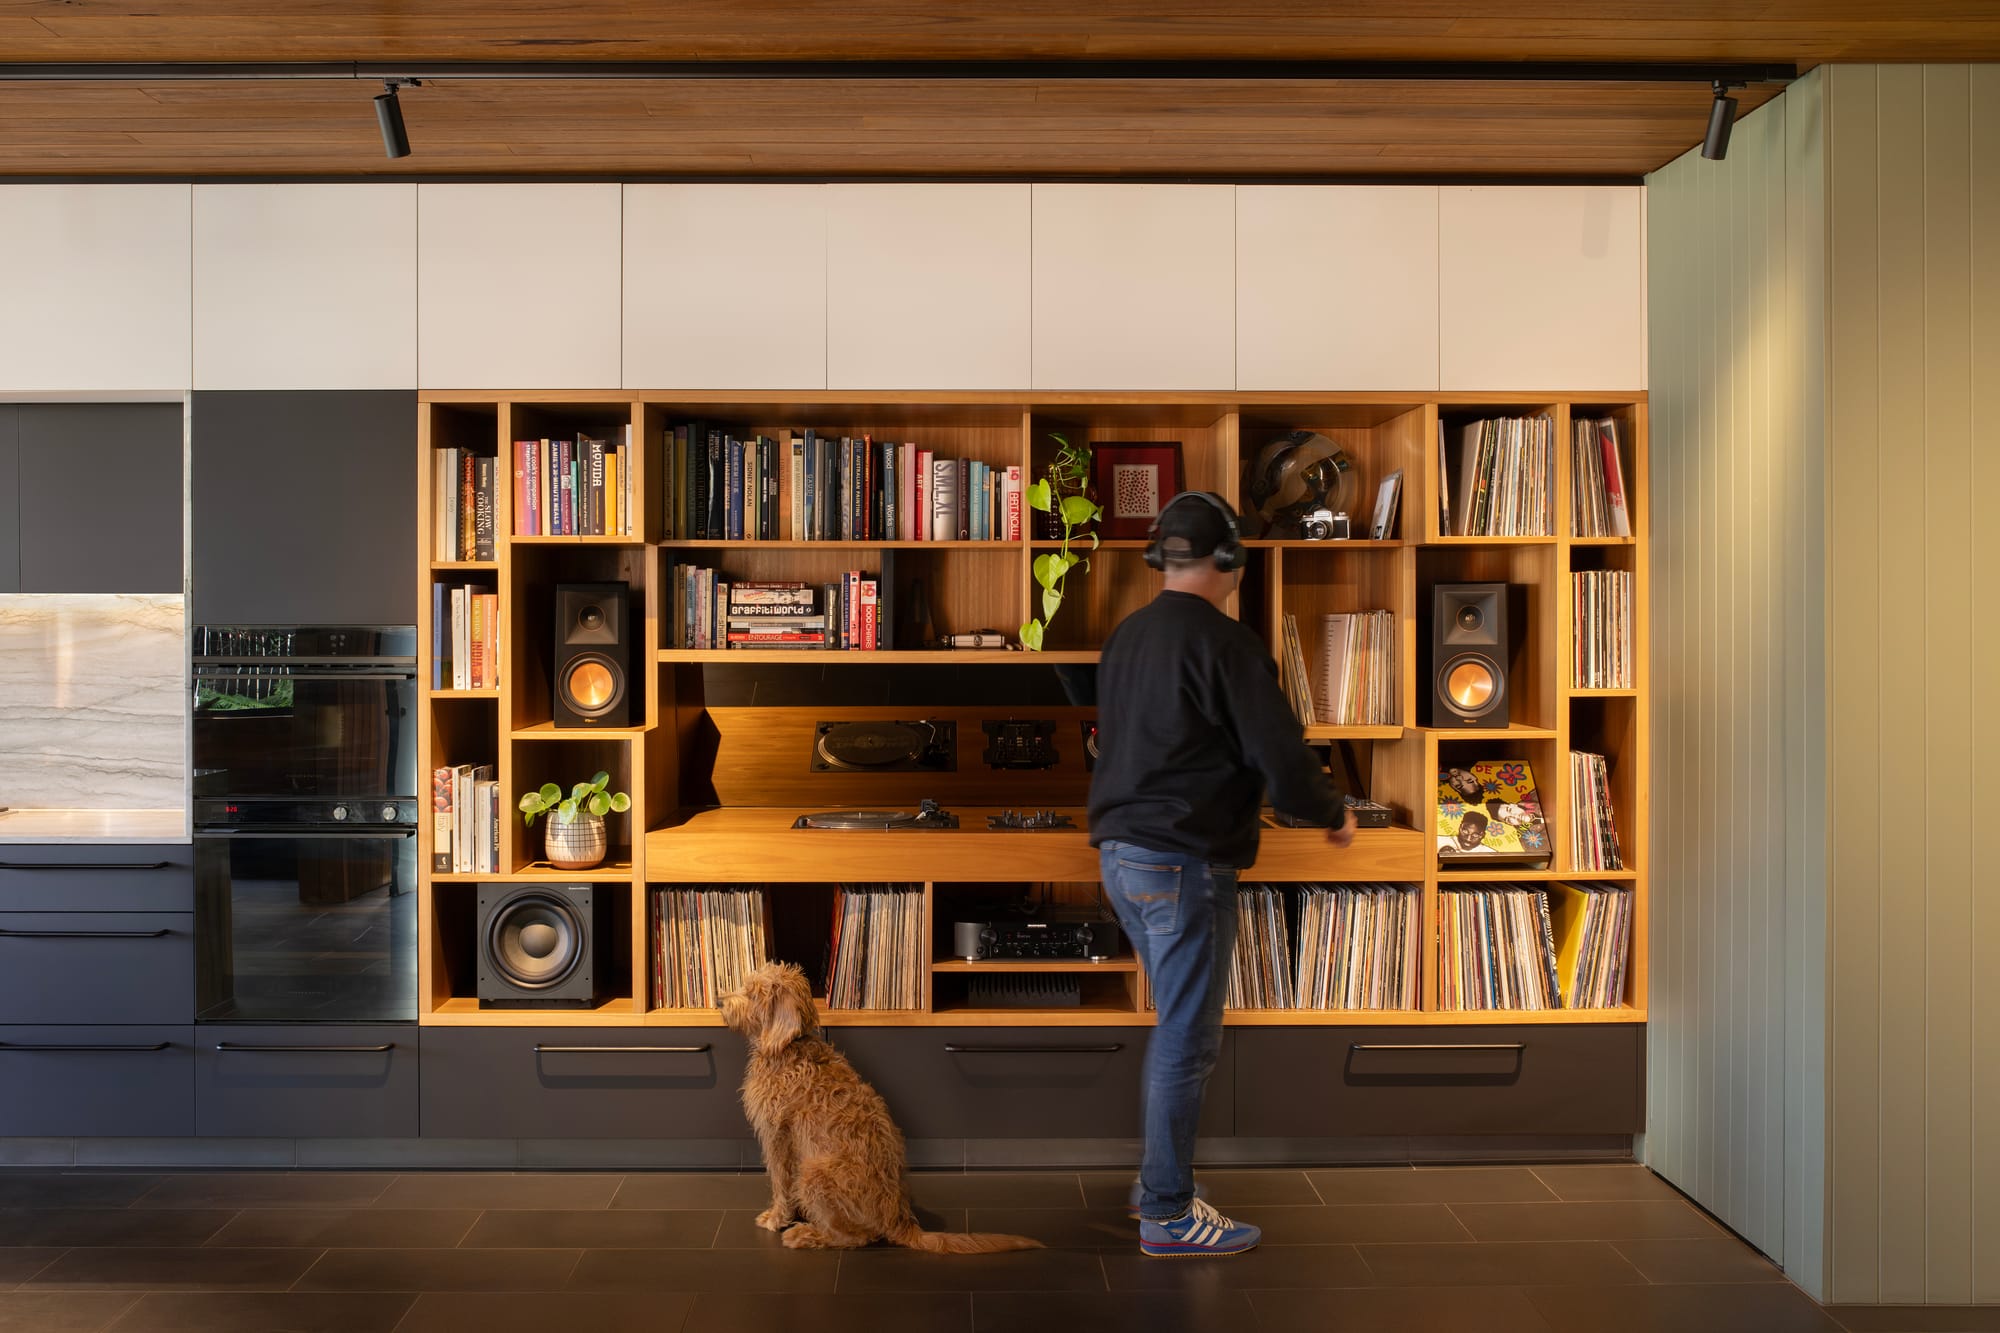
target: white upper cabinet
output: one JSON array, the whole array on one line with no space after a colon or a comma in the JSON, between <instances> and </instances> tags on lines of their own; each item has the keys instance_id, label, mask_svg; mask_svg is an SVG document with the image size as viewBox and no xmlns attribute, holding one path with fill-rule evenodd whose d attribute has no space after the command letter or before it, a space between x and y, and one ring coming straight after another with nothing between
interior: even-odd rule
<instances>
[{"instance_id":1,"label":"white upper cabinet","mask_svg":"<svg viewBox=\"0 0 2000 1333\"><path fill-rule=\"evenodd\" d=\"M823 389L826 384L826 239L824 188L816 185L638 184L624 186L623 385L635 389Z\"/></svg>"},{"instance_id":2,"label":"white upper cabinet","mask_svg":"<svg viewBox=\"0 0 2000 1333\"><path fill-rule=\"evenodd\" d=\"M1226 185L1038 185L1033 186L1033 388L1064 390L1225 390L1235 387L1235 189Z\"/></svg>"},{"instance_id":3,"label":"white upper cabinet","mask_svg":"<svg viewBox=\"0 0 2000 1333\"><path fill-rule=\"evenodd\" d=\"M1643 195L1642 187L1447 187L1441 190L1441 388L1445 390L1632 390L1645 388L1645 339Z\"/></svg>"},{"instance_id":4,"label":"white upper cabinet","mask_svg":"<svg viewBox=\"0 0 2000 1333\"><path fill-rule=\"evenodd\" d=\"M423 389L606 389L620 387L621 187L616 184L426 184L418 186L418 384Z\"/></svg>"},{"instance_id":5,"label":"white upper cabinet","mask_svg":"<svg viewBox=\"0 0 2000 1333\"><path fill-rule=\"evenodd\" d=\"M880 184L827 186L827 383L834 389L1027 389L1030 384L1031 216L1030 187L1025 184Z\"/></svg>"},{"instance_id":6,"label":"white upper cabinet","mask_svg":"<svg viewBox=\"0 0 2000 1333\"><path fill-rule=\"evenodd\" d=\"M0 392L184 392L190 387L190 185L185 184L0 186L0 381Z\"/></svg>"},{"instance_id":7,"label":"white upper cabinet","mask_svg":"<svg viewBox=\"0 0 2000 1333\"><path fill-rule=\"evenodd\" d=\"M413 389L417 386L417 185L401 183L197 185L193 193L194 388L201 390Z\"/></svg>"},{"instance_id":8,"label":"white upper cabinet","mask_svg":"<svg viewBox=\"0 0 2000 1333\"><path fill-rule=\"evenodd\" d=\"M1236 388L1243 390L1332 390L1427 391L1438 388L1438 191L1437 187L1243 186L1236 190Z\"/></svg>"}]
</instances>

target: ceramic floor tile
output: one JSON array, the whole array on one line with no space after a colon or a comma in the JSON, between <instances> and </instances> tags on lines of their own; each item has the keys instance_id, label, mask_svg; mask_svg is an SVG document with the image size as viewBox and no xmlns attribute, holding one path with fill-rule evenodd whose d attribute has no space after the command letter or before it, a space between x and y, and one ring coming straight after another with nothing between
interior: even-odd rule
<instances>
[{"instance_id":1,"label":"ceramic floor tile","mask_svg":"<svg viewBox=\"0 0 2000 1333\"><path fill-rule=\"evenodd\" d=\"M158 1174L84 1173L53 1173L5 1170L0 1172L0 1207L61 1208L118 1208L128 1206L156 1187L162 1178Z\"/></svg>"},{"instance_id":2,"label":"ceramic floor tile","mask_svg":"<svg viewBox=\"0 0 2000 1333\"><path fill-rule=\"evenodd\" d=\"M1549 1333L1548 1325L1522 1291L1509 1288L1408 1288L1344 1290L1332 1294L1298 1290L1249 1292L1259 1333L1441 1333L1447 1330L1465 1330L1480 1333Z\"/></svg>"},{"instance_id":3,"label":"ceramic floor tile","mask_svg":"<svg viewBox=\"0 0 2000 1333\"><path fill-rule=\"evenodd\" d=\"M1353 1245L1264 1245L1248 1253L1223 1257L1151 1258L1138 1253L1102 1255L1108 1280L1114 1290L1150 1289L1197 1290L1213 1287L1232 1289L1335 1288L1371 1285L1371 1274Z\"/></svg>"},{"instance_id":4,"label":"ceramic floor tile","mask_svg":"<svg viewBox=\"0 0 2000 1333\"><path fill-rule=\"evenodd\" d=\"M713 1249L702 1251L587 1250L568 1283L568 1290L628 1292L834 1292L840 1257L832 1252L811 1252Z\"/></svg>"},{"instance_id":5,"label":"ceramic floor tile","mask_svg":"<svg viewBox=\"0 0 2000 1333\"><path fill-rule=\"evenodd\" d=\"M1303 1207L1250 1207L1230 1209L1231 1218L1259 1226L1263 1233L1263 1243L1273 1245L1432 1242L1466 1241L1473 1238L1444 1204L1386 1204Z\"/></svg>"},{"instance_id":6,"label":"ceramic floor tile","mask_svg":"<svg viewBox=\"0 0 2000 1333\"><path fill-rule=\"evenodd\" d=\"M434 1249L350 1249L330 1250L299 1279L297 1291L404 1292L455 1291L558 1291L564 1288L582 1253L576 1249L490 1250Z\"/></svg>"},{"instance_id":7,"label":"ceramic floor tile","mask_svg":"<svg viewBox=\"0 0 2000 1333\"><path fill-rule=\"evenodd\" d=\"M724 1214L714 1210L648 1210L622 1209L566 1210L487 1210L458 1244L465 1248L679 1249L712 1247Z\"/></svg>"},{"instance_id":8,"label":"ceramic floor tile","mask_svg":"<svg viewBox=\"0 0 2000 1333\"><path fill-rule=\"evenodd\" d=\"M843 1293L892 1292L1057 1291L1105 1291L1105 1278L1096 1252L1052 1249L979 1255L935 1255L899 1249L880 1248L842 1253L837 1290Z\"/></svg>"},{"instance_id":9,"label":"ceramic floor tile","mask_svg":"<svg viewBox=\"0 0 2000 1333\"><path fill-rule=\"evenodd\" d=\"M841 1295L796 1295L729 1293L703 1293L695 1298L694 1307L679 1333L772 1333L779 1330L808 1330L812 1333L967 1333L971 1328L971 1296L952 1293Z\"/></svg>"},{"instance_id":10,"label":"ceramic floor tile","mask_svg":"<svg viewBox=\"0 0 2000 1333\"><path fill-rule=\"evenodd\" d=\"M1456 1168L1351 1168L1311 1171L1306 1175L1322 1201L1330 1205L1555 1201L1557 1197L1528 1167Z\"/></svg>"},{"instance_id":11,"label":"ceramic floor tile","mask_svg":"<svg viewBox=\"0 0 2000 1333\"><path fill-rule=\"evenodd\" d=\"M1252 1327L1252 1312L1246 1294L1226 1288L1167 1292L1049 1293L976 1293L972 1296L974 1333L1013 1333L1038 1329L1053 1333L1087 1330L1094 1333L1232 1333Z\"/></svg>"},{"instance_id":12,"label":"ceramic floor tile","mask_svg":"<svg viewBox=\"0 0 2000 1333\"><path fill-rule=\"evenodd\" d=\"M692 1294L657 1292L615 1294L578 1292L544 1293L457 1292L420 1294L394 1333L548 1333L552 1330L572 1330L576 1333L677 1333L696 1299Z\"/></svg>"},{"instance_id":13,"label":"ceramic floor tile","mask_svg":"<svg viewBox=\"0 0 2000 1333\"><path fill-rule=\"evenodd\" d=\"M1554 1333L1601 1333L1615 1328L1620 1333L1778 1333L1841 1333L1840 1326L1800 1291L1788 1284L1737 1284L1706 1286L1660 1286L1591 1289L1578 1287L1530 1289L1528 1295Z\"/></svg>"},{"instance_id":14,"label":"ceramic floor tile","mask_svg":"<svg viewBox=\"0 0 2000 1333\"><path fill-rule=\"evenodd\" d=\"M1053 1249L1128 1249L1137 1247L1138 1223L1130 1218L1123 1207L1098 1209L1023 1209L977 1208L968 1210L966 1231L1025 1235Z\"/></svg>"},{"instance_id":15,"label":"ceramic floor tile","mask_svg":"<svg viewBox=\"0 0 2000 1333\"><path fill-rule=\"evenodd\" d=\"M758 1212L769 1205L771 1194L768 1178L761 1173L661 1173L628 1173L609 1205L614 1209L748 1209Z\"/></svg>"},{"instance_id":16,"label":"ceramic floor tile","mask_svg":"<svg viewBox=\"0 0 2000 1333\"><path fill-rule=\"evenodd\" d=\"M1652 1282L1664 1284L1703 1284L1784 1281L1786 1276L1769 1260L1735 1237L1726 1236L1714 1238L1613 1240L1614 1247ZM2000 1320L1993 1326L2000 1330Z\"/></svg>"},{"instance_id":17,"label":"ceramic floor tile","mask_svg":"<svg viewBox=\"0 0 2000 1333\"><path fill-rule=\"evenodd\" d=\"M1682 1200L1680 1193L1646 1167L1635 1164L1606 1164L1602 1165L1544 1165L1533 1168L1535 1175L1561 1199L1582 1202L1655 1199L1664 1200Z\"/></svg>"},{"instance_id":18,"label":"ceramic floor tile","mask_svg":"<svg viewBox=\"0 0 2000 1333\"><path fill-rule=\"evenodd\" d=\"M608 1207L625 1179L617 1174L534 1173L530 1174L437 1172L400 1175L374 1202L376 1207L418 1209L588 1209Z\"/></svg>"},{"instance_id":19,"label":"ceramic floor tile","mask_svg":"<svg viewBox=\"0 0 2000 1333\"><path fill-rule=\"evenodd\" d=\"M320 1257L318 1250L278 1248L78 1248L63 1253L28 1282L31 1289L100 1289L134 1291L285 1291Z\"/></svg>"},{"instance_id":20,"label":"ceramic floor tile","mask_svg":"<svg viewBox=\"0 0 2000 1333\"><path fill-rule=\"evenodd\" d=\"M935 1209L970 1208L1082 1208L1087 1207L1079 1178L1075 1173L911 1173L909 1180L912 1198L918 1206Z\"/></svg>"},{"instance_id":21,"label":"ceramic floor tile","mask_svg":"<svg viewBox=\"0 0 2000 1333\"><path fill-rule=\"evenodd\" d=\"M1886 1306L1831 1306L1826 1311L1840 1326L1852 1333L2000 1333L2000 1307Z\"/></svg>"},{"instance_id":22,"label":"ceramic floor tile","mask_svg":"<svg viewBox=\"0 0 2000 1333\"><path fill-rule=\"evenodd\" d=\"M244 1172L240 1173L207 1173L167 1176L134 1203L136 1207L192 1209L213 1208L294 1207L332 1208L365 1206L377 1200L397 1178L387 1173L312 1172L308 1173Z\"/></svg>"},{"instance_id":23,"label":"ceramic floor tile","mask_svg":"<svg viewBox=\"0 0 2000 1333\"><path fill-rule=\"evenodd\" d=\"M1478 1241L1572 1241L1671 1238L1720 1238L1724 1233L1697 1210L1682 1201L1645 1201L1467 1204L1451 1204L1451 1210Z\"/></svg>"},{"instance_id":24,"label":"ceramic floor tile","mask_svg":"<svg viewBox=\"0 0 2000 1333\"><path fill-rule=\"evenodd\" d=\"M17 1292L0 1294L0 1333L96 1333L139 1299L135 1294L120 1292Z\"/></svg>"},{"instance_id":25,"label":"ceramic floor tile","mask_svg":"<svg viewBox=\"0 0 2000 1333\"><path fill-rule=\"evenodd\" d=\"M1528 1243L1394 1244L1363 1244L1358 1248L1373 1278L1364 1285L1392 1287L1593 1285L1644 1284L1644 1276L1607 1242L1532 1242Z\"/></svg>"},{"instance_id":26,"label":"ceramic floor tile","mask_svg":"<svg viewBox=\"0 0 2000 1333\"><path fill-rule=\"evenodd\" d=\"M333 1248L452 1248L459 1244L481 1214L474 1210L382 1209L245 1209L206 1243L212 1246L247 1246Z\"/></svg>"},{"instance_id":27,"label":"ceramic floor tile","mask_svg":"<svg viewBox=\"0 0 2000 1333\"><path fill-rule=\"evenodd\" d=\"M732 1209L723 1214L721 1223L714 1235L714 1247L720 1249L778 1250L784 1248L780 1235L755 1225L755 1219L762 1210ZM967 1230L967 1209L936 1210L916 1208L918 1224L925 1230L961 1232Z\"/></svg>"},{"instance_id":28,"label":"ceramic floor tile","mask_svg":"<svg viewBox=\"0 0 2000 1333\"><path fill-rule=\"evenodd\" d=\"M74 1247L79 1246L133 1246L166 1247L201 1245L237 1216L235 1210L177 1210L116 1208L49 1208L0 1210L0 1246Z\"/></svg>"},{"instance_id":29,"label":"ceramic floor tile","mask_svg":"<svg viewBox=\"0 0 2000 1333\"><path fill-rule=\"evenodd\" d=\"M1301 1170L1198 1170L1195 1177L1209 1202L1224 1210L1255 1205L1308 1205L1322 1202ZM1092 1207L1128 1206L1135 1175L1127 1173L1087 1173L1082 1177L1086 1199Z\"/></svg>"},{"instance_id":30,"label":"ceramic floor tile","mask_svg":"<svg viewBox=\"0 0 2000 1333\"><path fill-rule=\"evenodd\" d=\"M397 1328L415 1299L408 1294L251 1293L155 1293L144 1296L110 1328L109 1333L278 1333L386 1333Z\"/></svg>"}]
</instances>

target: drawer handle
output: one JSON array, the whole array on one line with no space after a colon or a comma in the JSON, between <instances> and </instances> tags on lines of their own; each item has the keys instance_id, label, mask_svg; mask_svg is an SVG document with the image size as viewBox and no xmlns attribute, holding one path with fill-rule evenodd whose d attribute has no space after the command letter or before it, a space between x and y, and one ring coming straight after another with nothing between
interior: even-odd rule
<instances>
[{"instance_id":1,"label":"drawer handle","mask_svg":"<svg viewBox=\"0 0 2000 1333\"><path fill-rule=\"evenodd\" d=\"M170 863L166 861L142 862L105 862L29 863L0 861L0 870L27 871L52 870L99 871L140 871L166 869Z\"/></svg>"},{"instance_id":2,"label":"drawer handle","mask_svg":"<svg viewBox=\"0 0 2000 1333\"><path fill-rule=\"evenodd\" d=\"M382 1053L394 1049L394 1043L374 1045L256 1045L219 1042L213 1046L217 1052L248 1053L278 1052L283 1053Z\"/></svg>"},{"instance_id":3,"label":"drawer handle","mask_svg":"<svg viewBox=\"0 0 2000 1333\"><path fill-rule=\"evenodd\" d=\"M1122 1043L1111 1043L1100 1045L1014 1045L994 1044L964 1045L948 1043L943 1048L946 1053L957 1054L1110 1054L1122 1050Z\"/></svg>"},{"instance_id":4,"label":"drawer handle","mask_svg":"<svg viewBox=\"0 0 2000 1333\"><path fill-rule=\"evenodd\" d=\"M1356 1051L1524 1051L1526 1043L1413 1043L1399 1044L1377 1043L1352 1043L1350 1049Z\"/></svg>"},{"instance_id":5,"label":"drawer handle","mask_svg":"<svg viewBox=\"0 0 2000 1333\"><path fill-rule=\"evenodd\" d=\"M692 1054L709 1052L712 1048L710 1044L687 1046L569 1046L547 1045L538 1043L531 1049L538 1054Z\"/></svg>"},{"instance_id":6,"label":"drawer handle","mask_svg":"<svg viewBox=\"0 0 2000 1333\"><path fill-rule=\"evenodd\" d=\"M171 934L167 928L148 931L104 931L0 929L0 937L29 938L79 938L124 939L159 938Z\"/></svg>"},{"instance_id":7,"label":"drawer handle","mask_svg":"<svg viewBox=\"0 0 2000 1333\"><path fill-rule=\"evenodd\" d=\"M0 1050L28 1052L155 1052L167 1049L170 1044L164 1041L150 1044L31 1044L0 1042Z\"/></svg>"}]
</instances>

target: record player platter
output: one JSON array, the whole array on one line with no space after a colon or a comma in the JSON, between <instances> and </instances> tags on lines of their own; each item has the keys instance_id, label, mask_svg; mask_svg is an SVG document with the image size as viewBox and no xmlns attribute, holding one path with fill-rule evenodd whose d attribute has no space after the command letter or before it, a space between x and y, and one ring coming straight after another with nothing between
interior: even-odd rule
<instances>
[{"instance_id":1,"label":"record player platter","mask_svg":"<svg viewBox=\"0 0 2000 1333\"><path fill-rule=\"evenodd\" d=\"M955 723L948 721L866 721L817 724L811 768L815 771L880 772L921 770L948 771L954 768Z\"/></svg>"},{"instance_id":2,"label":"record player platter","mask_svg":"<svg viewBox=\"0 0 2000 1333\"><path fill-rule=\"evenodd\" d=\"M918 812L862 810L833 811L802 815L794 821L793 828L841 831L933 831L959 828L959 822L956 816L940 809L934 801L924 800Z\"/></svg>"}]
</instances>

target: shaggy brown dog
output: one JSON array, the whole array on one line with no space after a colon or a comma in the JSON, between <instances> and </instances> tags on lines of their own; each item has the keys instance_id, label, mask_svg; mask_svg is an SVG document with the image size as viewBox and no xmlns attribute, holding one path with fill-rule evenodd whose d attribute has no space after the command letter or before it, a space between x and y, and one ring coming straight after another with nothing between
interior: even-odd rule
<instances>
[{"instance_id":1,"label":"shaggy brown dog","mask_svg":"<svg viewBox=\"0 0 2000 1333\"><path fill-rule=\"evenodd\" d=\"M909 1199L903 1139L879 1094L857 1074L843 1056L820 1037L809 984L798 966L772 963L750 975L742 993L723 997L723 1021L749 1039L750 1053L742 1095L746 1114L759 1140L773 1192L772 1206L756 1219L758 1226L780 1233L789 1248L859 1248L878 1239L932 1253L969 1254L1040 1248L1040 1242L1013 1235L925 1232L916 1221Z\"/></svg>"}]
</instances>

